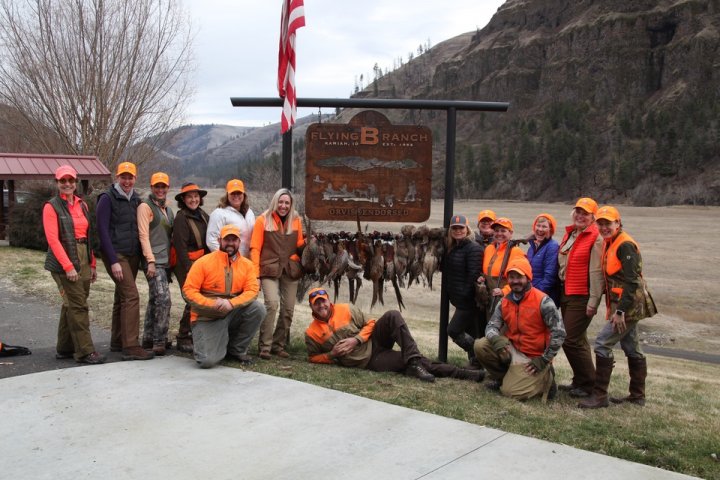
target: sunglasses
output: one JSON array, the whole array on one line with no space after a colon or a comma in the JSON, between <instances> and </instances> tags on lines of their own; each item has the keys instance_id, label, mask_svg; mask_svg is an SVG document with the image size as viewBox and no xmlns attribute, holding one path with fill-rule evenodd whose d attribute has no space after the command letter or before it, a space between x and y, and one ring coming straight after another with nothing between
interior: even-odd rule
<instances>
[{"instance_id":1,"label":"sunglasses","mask_svg":"<svg viewBox=\"0 0 720 480\"><path fill-rule=\"evenodd\" d=\"M72 178L63 178L56 180L60 183L65 184L65 183L74 184L76 183L76 179Z\"/></svg>"},{"instance_id":2,"label":"sunglasses","mask_svg":"<svg viewBox=\"0 0 720 480\"><path fill-rule=\"evenodd\" d=\"M309 300L311 301L318 296L327 295L328 295L328 292L325 290L317 290L309 294Z\"/></svg>"}]
</instances>

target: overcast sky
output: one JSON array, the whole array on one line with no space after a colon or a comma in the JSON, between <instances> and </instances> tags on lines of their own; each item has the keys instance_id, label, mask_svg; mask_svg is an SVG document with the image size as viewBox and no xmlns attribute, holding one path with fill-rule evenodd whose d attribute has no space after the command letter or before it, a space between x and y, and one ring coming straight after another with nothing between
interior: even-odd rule
<instances>
[{"instance_id":1,"label":"overcast sky","mask_svg":"<svg viewBox=\"0 0 720 480\"><path fill-rule=\"evenodd\" d=\"M457 35L484 27L504 0L305 0L306 26L297 31L297 56L296 84L299 97L348 98L360 73L370 77L375 63L382 69L393 69L393 60L400 57L407 61L409 51L416 53L419 45L434 45ZM196 93L187 113L186 123L201 124L209 123L248 126L257 126L280 121L280 108L231 107L229 97L277 97L276 83L280 17L282 0L184 0L196 34L195 51L197 64ZM308 108L299 110L300 117L317 111Z\"/></svg>"}]
</instances>

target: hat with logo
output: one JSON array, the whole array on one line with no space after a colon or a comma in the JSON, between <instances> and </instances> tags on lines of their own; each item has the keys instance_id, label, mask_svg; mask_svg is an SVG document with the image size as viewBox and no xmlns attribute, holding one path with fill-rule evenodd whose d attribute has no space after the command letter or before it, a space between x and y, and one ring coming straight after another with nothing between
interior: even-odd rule
<instances>
[{"instance_id":1,"label":"hat with logo","mask_svg":"<svg viewBox=\"0 0 720 480\"><path fill-rule=\"evenodd\" d=\"M69 176L77 180L77 172L72 166L66 165L61 165L56 169L55 174L55 179L58 180L66 176Z\"/></svg>"},{"instance_id":2,"label":"hat with logo","mask_svg":"<svg viewBox=\"0 0 720 480\"><path fill-rule=\"evenodd\" d=\"M496 228L494 227L499 226L506 228L511 231L513 231L514 230L512 221L508 218L504 217L500 217L493 221L492 228Z\"/></svg>"},{"instance_id":3,"label":"hat with logo","mask_svg":"<svg viewBox=\"0 0 720 480\"><path fill-rule=\"evenodd\" d=\"M583 197L578 200L575 205L575 208L579 208L583 210L588 213L595 215L597 213L598 207L597 202L591 198L587 197Z\"/></svg>"},{"instance_id":4,"label":"hat with logo","mask_svg":"<svg viewBox=\"0 0 720 480\"><path fill-rule=\"evenodd\" d=\"M150 185L153 186L160 183L164 184L168 186L170 185L169 178L169 177L166 173L160 172L156 172L151 176Z\"/></svg>"},{"instance_id":5,"label":"hat with logo","mask_svg":"<svg viewBox=\"0 0 720 480\"><path fill-rule=\"evenodd\" d=\"M226 187L226 193L231 194L229 193L237 192L244 193L245 189L243 181L238 179L233 179L229 181L228 180Z\"/></svg>"},{"instance_id":6,"label":"hat with logo","mask_svg":"<svg viewBox=\"0 0 720 480\"><path fill-rule=\"evenodd\" d=\"M134 163L128 162L122 162L117 166L116 176L126 173L130 174L137 177L137 169Z\"/></svg>"},{"instance_id":7,"label":"hat with logo","mask_svg":"<svg viewBox=\"0 0 720 480\"><path fill-rule=\"evenodd\" d=\"M510 261L506 270L505 274L506 278L510 271L514 271L521 274L525 276L530 280L532 280L532 268L527 258L523 257L516 257Z\"/></svg>"},{"instance_id":8,"label":"hat with logo","mask_svg":"<svg viewBox=\"0 0 720 480\"><path fill-rule=\"evenodd\" d=\"M329 296L327 291L323 288L313 288L308 294L309 301L312 306L319 298L326 298L329 302Z\"/></svg>"},{"instance_id":9,"label":"hat with logo","mask_svg":"<svg viewBox=\"0 0 720 480\"><path fill-rule=\"evenodd\" d=\"M459 226L469 226L468 222L467 217L466 217L462 215L454 215L451 219L450 223L450 227Z\"/></svg>"},{"instance_id":10,"label":"hat with logo","mask_svg":"<svg viewBox=\"0 0 720 480\"><path fill-rule=\"evenodd\" d=\"M616 221L620 221L621 219L619 211L615 207L611 206L603 206L597 210L596 219L597 220L603 219L611 222Z\"/></svg>"},{"instance_id":11,"label":"hat with logo","mask_svg":"<svg viewBox=\"0 0 720 480\"><path fill-rule=\"evenodd\" d=\"M497 217L496 213L492 210L487 209L485 210L480 211L477 218L478 222L484 219L490 219L491 221L495 221Z\"/></svg>"},{"instance_id":12,"label":"hat with logo","mask_svg":"<svg viewBox=\"0 0 720 480\"><path fill-rule=\"evenodd\" d=\"M208 192L200 189L198 185L192 182L187 182L182 185L181 191L175 197L175 201L181 201L186 193L193 192L198 192L201 198L205 197Z\"/></svg>"},{"instance_id":13,"label":"hat with logo","mask_svg":"<svg viewBox=\"0 0 720 480\"><path fill-rule=\"evenodd\" d=\"M228 224L224 226L223 226L220 231L220 238L223 239L228 236L233 235L238 236L236 237L240 238L240 230L236 225L232 224Z\"/></svg>"}]
</instances>

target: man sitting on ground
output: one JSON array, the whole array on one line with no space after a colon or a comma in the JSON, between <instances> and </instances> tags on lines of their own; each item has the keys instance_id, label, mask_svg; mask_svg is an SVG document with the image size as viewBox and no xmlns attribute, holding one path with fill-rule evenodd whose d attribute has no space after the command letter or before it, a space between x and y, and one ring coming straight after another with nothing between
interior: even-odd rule
<instances>
[{"instance_id":1,"label":"man sitting on ground","mask_svg":"<svg viewBox=\"0 0 720 480\"><path fill-rule=\"evenodd\" d=\"M327 291L321 288L314 288L308 293L313 319L305 333L305 340L310 362L330 364L335 363L347 367L364 368L375 371L401 372L427 382L434 382L436 377L449 377L477 381L482 381L485 372L477 370L468 370L444 363L434 362L422 356L401 314L397 311L388 311L378 319L368 319L355 305L345 304L331 304ZM396 342L400 347L400 351L392 349Z\"/></svg>"},{"instance_id":2,"label":"man sitting on ground","mask_svg":"<svg viewBox=\"0 0 720 480\"><path fill-rule=\"evenodd\" d=\"M492 380L486 387L501 391L504 395L520 400L541 396L553 398L557 389L554 379L554 372L550 364L562 345L566 334L560 313L551 298L541 291L531 286L532 269L526 257L511 260L506 270L508 284L511 290L501 301L494 310L486 328L485 337L477 340L474 345L476 356Z\"/></svg>"},{"instance_id":3,"label":"man sitting on ground","mask_svg":"<svg viewBox=\"0 0 720 480\"><path fill-rule=\"evenodd\" d=\"M226 357L247 365L252 363L251 357L247 355L247 349L266 314L265 306L257 300L259 289L256 272L253 263L239 254L240 240L240 232L237 226L230 224L224 226L220 232L219 249L200 258L192 265L182 290L184 299L190 304L194 357L201 368L210 368Z\"/></svg>"}]
</instances>

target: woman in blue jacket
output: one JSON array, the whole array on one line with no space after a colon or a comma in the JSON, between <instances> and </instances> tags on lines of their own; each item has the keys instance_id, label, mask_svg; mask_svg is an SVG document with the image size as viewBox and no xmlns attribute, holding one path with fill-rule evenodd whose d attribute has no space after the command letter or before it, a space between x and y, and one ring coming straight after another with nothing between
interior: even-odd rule
<instances>
[{"instance_id":1,"label":"woman in blue jacket","mask_svg":"<svg viewBox=\"0 0 720 480\"><path fill-rule=\"evenodd\" d=\"M558 258L559 244L552 237L556 230L556 221L553 216L547 213L541 213L534 220L532 229L533 233L530 238L527 256L531 264L533 277L532 285L550 296L558 307L560 299L560 283L558 275Z\"/></svg>"}]
</instances>

